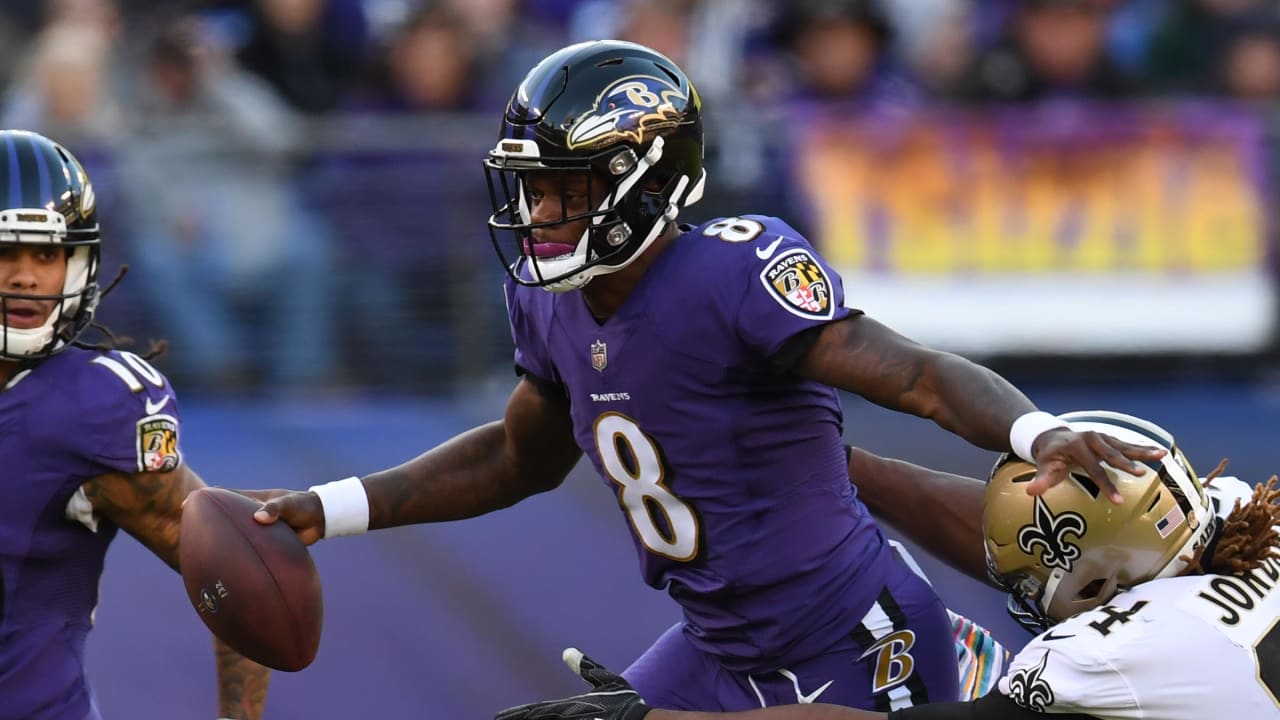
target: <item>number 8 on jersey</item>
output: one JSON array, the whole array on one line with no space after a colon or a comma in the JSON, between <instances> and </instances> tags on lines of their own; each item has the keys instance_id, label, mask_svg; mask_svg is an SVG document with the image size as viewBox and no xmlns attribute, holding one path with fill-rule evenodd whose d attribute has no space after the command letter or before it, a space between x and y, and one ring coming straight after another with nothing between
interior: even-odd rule
<instances>
[{"instance_id":1,"label":"number 8 on jersey","mask_svg":"<svg viewBox=\"0 0 1280 720\"><path fill-rule=\"evenodd\" d=\"M603 466L610 479L619 486L619 501L626 511L637 536L650 552L680 562L690 561L698 555L700 533L698 519L692 508L671 492L664 483L666 472L659 450L654 441L641 430L634 420L621 414L609 412L598 416L594 428L595 443ZM654 512L661 512L665 527L660 526Z\"/></svg>"}]
</instances>

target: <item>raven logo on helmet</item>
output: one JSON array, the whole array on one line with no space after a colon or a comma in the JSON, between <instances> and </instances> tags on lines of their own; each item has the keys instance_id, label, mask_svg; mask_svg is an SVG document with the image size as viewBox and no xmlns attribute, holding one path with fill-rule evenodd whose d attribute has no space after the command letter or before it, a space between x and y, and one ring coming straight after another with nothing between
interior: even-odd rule
<instances>
[{"instance_id":1,"label":"raven logo on helmet","mask_svg":"<svg viewBox=\"0 0 1280 720\"><path fill-rule=\"evenodd\" d=\"M1019 531L1017 537L1018 547L1030 556L1037 545L1042 547L1041 562L1045 567L1060 568L1069 572L1081 553L1080 547L1076 544L1067 541L1066 537L1068 533L1074 534L1077 539L1083 536L1087 526L1084 518L1080 514L1068 511L1055 515L1049 508L1042 497L1037 496L1034 503L1034 523L1023 527Z\"/></svg>"},{"instance_id":2,"label":"raven logo on helmet","mask_svg":"<svg viewBox=\"0 0 1280 720\"><path fill-rule=\"evenodd\" d=\"M568 133L566 144L571 149L587 149L598 146L606 146L624 140L643 145L649 135L678 125L683 119L681 108L688 99L687 95L669 81L647 75L634 75L617 80L608 86L596 99L593 111L578 118Z\"/></svg>"}]
</instances>

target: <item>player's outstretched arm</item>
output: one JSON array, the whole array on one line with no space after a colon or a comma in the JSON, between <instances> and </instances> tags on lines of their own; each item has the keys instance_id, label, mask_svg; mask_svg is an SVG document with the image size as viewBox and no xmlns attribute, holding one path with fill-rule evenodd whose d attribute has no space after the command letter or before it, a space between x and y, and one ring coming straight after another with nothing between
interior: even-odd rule
<instances>
[{"instance_id":1,"label":"player's outstretched arm","mask_svg":"<svg viewBox=\"0 0 1280 720\"><path fill-rule=\"evenodd\" d=\"M534 494L559 487L582 455L574 437L568 399L540 392L533 381L522 378L508 400L503 419L468 431L403 465L368 476L364 481L370 500L370 528L461 519L508 507Z\"/></svg>"},{"instance_id":2,"label":"player's outstretched arm","mask_svg":"<svg viewBox=\"0 0 1280 720\"><path fill-rule=\"evenodd\" d=\"M567 398L539 390L532 380L522 379L509 398L503 419L469 430L399 466L371 474L360 480L364 493L346 494L350 502L365 504L358 512L368 511L363 527L335 533L336 504L326 507L315 492L291 492L269 500L254 517L265 524L283 518L307 544L327 536L395 526L462 519L508 507L529 496L558 487L582 455L573 434ZM273 492L245 494L266 500Z\"/></svg>"},{"instance_id":3,"label":"player's outstretched arm","mask_svg":"<svg viewBox=\"0 0 1280 720\"><path fill-rule=\"evenodd\" d=\"M884 458L858 448L850 448L849 468L851 481L858 489L859 497L878 518L888 523L921 548L955 568L985 583L991 583L986 567L981 518L986 484L977 479L933 470L899 460Z\"/></svg>"},{"instance_id":4,"label":"player's outstretched arm","mask_svg":"<svg viewBox=\"0 0 1280 720\"><path fill-rule=\"evenodd\" d=\"M179 569L178 540L183 501L193 491L206 485L186 464L170 472L108 473L86 483L81 487L94 510L133 536L175 570ZM240 720L261 720L271 671L245 658L214 637L215 657L218 687L219 717Z\"/></svg>"},{"instance_id":5,"label":"player's outstretched arm","mask_svg":"<svg viewBox=\"0 0 1280 720\"><path fill-rule=\"evenodd\" d=\"M1101 463L1138 475L1144 470L1137 461L1158 459L1164 452L1152 447L1132 445L1096 432L1076 432L1046 413L1040 413L1023 393L995 372L955 355L928 348L861 314L825 325L814 343L793 368L796 374L856 393L879 405L931 419L979 447L1002 451L1011 450L1036 463L1040 473L1030 485L1030 492L1041 492L1066 478L1071 466L1079 466L1116 501L1120 498Z\"/></svg>"}]
</instances>

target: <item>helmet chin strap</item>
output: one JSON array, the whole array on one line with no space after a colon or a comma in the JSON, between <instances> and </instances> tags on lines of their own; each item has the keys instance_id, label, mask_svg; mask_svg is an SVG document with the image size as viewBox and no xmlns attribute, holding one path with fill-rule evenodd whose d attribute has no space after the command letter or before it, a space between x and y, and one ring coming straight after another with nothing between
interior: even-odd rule
<instances>
[{"instance_id":1,"label":"helmet chin strap","mask_svg":"<svg viewBox=\"0 0 1280 720\"><path fill-rule=\"evenodd\" d=\"M1047 618L1049 615L1049 608L1057 592L1059 586L1066 575L1066 571L1060 568L1057 568L1047 577L1042 594L1039 600L1040 609Z\"/></svg>"},{"instance_id":2,"label":"helmet chin strap","mask_svg":"<svg viewBox=\"0 0 1280 720\"><path fill-rule=\"evenodd\" d=\"M661 219L653 223L649 233L636 249L622 262L616 265L608 265L602 264L591 267L560 282L543 286L551 292L560 293L570 290L583 288L595 277L614 273L628 267L649 249L654 242L677 216L681 207L679 199L689 183L689 176L680 176L670 201L664 209Z\"/></svg>"},{"instance_id":3,"label":"helmet chin strap","mask_svg":"<svg viewBox=\"0 0 1280 720\"><path fill-rule=\"evenodd\" d=\"M58 315L56 311L51 313L41 326L34 328L13 328L6 325L0 325L0 332L4 332L3 342L0 347L8 359L33 356L47 349L54 340L55 330L54 325Z\"/></svg>"},{"instance_id":4,"label":"helmet chin strap","mask_svg":"<svg viewBox=\"0 0 1280 720\"><path fill-rule=\"evenodd\" d=\"M656 221L645 239L622 263L614 265L598 264L541 287L551 292L560 293L582 288L595 276L615 272L626 267L645 251L662 230L664 223ZM652 167L660 161L664 153L665 139L660 136L655 138L649 148L626 177L608 194L597 210L602 211L612 209L609 204L616 206L620 199L626 197ZM603 220L603 215L592 218L592 226L583 231L572 255L563 259L545 263L534 258L535 270L539 275L556 277L557 272L541 272L544 267L562 263L566 264L583 265L587 263L592 229ZM680 197L688 181L687 176L682 176L663 213L663 217L673 219L680 208Z\"/></svg>"},{"instance_id":5,"label":"helmet chin strap","mask_svg":"<svg viewBox=\"0 0 1280 720\"><path fill-rule=\"evenodd\" d=\"M686 192L691 182L687 175L681 175L660 220L654 224L649 233L636 251L623 262L616 265L597 265L562 281L544 286L549 291L559 293L584 287L595 277L616 272L628 266L644 253L671 223L675 222L681 209L695 203L701 199L706 179L705 169L692 187Z\"/></svg>"}]
</instances>

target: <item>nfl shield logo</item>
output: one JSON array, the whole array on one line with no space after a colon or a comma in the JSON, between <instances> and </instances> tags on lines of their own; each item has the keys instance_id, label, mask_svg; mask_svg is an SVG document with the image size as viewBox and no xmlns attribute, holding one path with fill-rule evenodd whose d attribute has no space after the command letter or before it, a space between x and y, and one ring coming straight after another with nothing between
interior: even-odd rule
<instances>
[{"instance_id":1,"label":"nfl shield logo","mask_svg":"<svg viewBox=\"0 0 1280 720\"><path fill-rule=\"evenodd\" d=\"M607 364L607 350L606 345L602 340L598 340L590 345L591 366L597 371L603 371Z\"/></svg>"}]
</instances>

